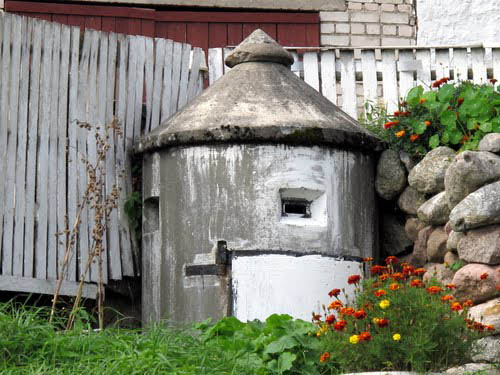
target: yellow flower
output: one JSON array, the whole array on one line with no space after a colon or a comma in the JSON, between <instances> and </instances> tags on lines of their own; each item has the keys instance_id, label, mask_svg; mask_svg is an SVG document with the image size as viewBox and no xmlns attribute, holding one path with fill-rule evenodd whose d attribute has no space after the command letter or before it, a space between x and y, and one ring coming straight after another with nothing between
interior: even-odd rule
<instances>
[{"instance_id":1,"label":"yellow flower","mask_svg":"<svg viewBox=\"0 0 500 375\"><path fill-rule=\"evenodd\" d=\"M379 305L382 309L385 309L390 306L390 301L385 299L381 301Z\"/></svg>"},{"instance_id":2,"label":"yellow flower","mask_svg":"<svg viewBox=\"0 0 500 375\"><path fill-rule=\"evenodd\" d=\"M359 336L357 335L352 335L349 339L350 343L355 344L357 344L359 341Z\"/></svg>"},{"instance_id":3,"label":"yellow flower","mask_svg":"<svg viewBox=\"0 0 500 375\"><path fill-rule=\"evenodd\" d=\"M401 335L399 333L395 333L393 336L393 340L395 341L399 341L401 339Z\"/></svg>"},{"instance_id":4,"label":"yellow flower","mask_svg":"<svg viewBox=\"0 0 500 375\"><path fill-rule=\"evenodd\" d=\"M375 324L379 324L377 323L381 320L379 318L375 317L372 319L372 322Z\"/></svg>"},{"instance_id":5,"label":"yellow flower","mask_svg":"<svg viewBox=\"0 0 500 375\"><path fill-rule=\"evenodd\" d=\"M395 136L399 138L403 136L404 136L405 132L405 130L401 130L401 131L395 133Z\"/></svg>"}]
</instances>

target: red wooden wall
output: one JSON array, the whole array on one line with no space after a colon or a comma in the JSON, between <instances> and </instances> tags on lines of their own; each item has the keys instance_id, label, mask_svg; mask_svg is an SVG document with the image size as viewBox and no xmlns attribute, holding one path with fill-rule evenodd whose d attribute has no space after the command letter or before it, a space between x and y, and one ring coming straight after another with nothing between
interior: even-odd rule
<instances>
[{"instance_id":1,"label":"red wooden wall","mask_svg":"<svg viewBox=\"0 0 500 375\"><path fill-rule=\"evenodd\" d=\"M5 0L5 10L9 12L92 29L135 35L168 38L180 42L185 42L205 49L238 44L255 29L261 28L281 44L285 46L307 47L320 45L319 20L319 13L254 12L219 11L186 11L116 6L101 6Z\"/></svg>"}]
</instances>

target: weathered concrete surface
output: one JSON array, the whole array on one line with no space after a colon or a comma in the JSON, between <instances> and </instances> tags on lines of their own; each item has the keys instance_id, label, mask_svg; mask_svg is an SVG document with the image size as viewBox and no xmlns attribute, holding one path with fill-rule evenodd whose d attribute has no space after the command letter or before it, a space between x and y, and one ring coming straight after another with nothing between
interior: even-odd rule
<instances>
[{"instance_id":1,"label":"weathered concrete surface","mask_svg":"<svg viewBox=\"0 0 500 375\"><path fill-rule=\"evenodd\" d=\"M217 319L226 313L227 280L220 276L185 276L184 266L195 262L197 254L211 254L218 240L226 240L230 250L252 254L264 250L280 254L322 254L328 256L351 256L362 257L373 256L376 239L374 176L373 159L360 153L313 147L293 147L281 145L221 145L173 148L161 152L161 211L162 251L163 263L166 267L162 313L175 321L193 321L205 319L210 316ZM306 189L322 193L316 200L318 210L309 218L282 217L280 194L281 189ZM202 306L210 306L210 310L203 310Z\"/></svg>"},{"instance_id":2,"label":"weathered concrete surface","mask_svg":"<svg viewBox=\"0 0 500 375\"><path fill-rule=\"evenodd\" d=\"M408 176L408 184L420 192L426 194L433 194L438 193L444 190L444 179L446 170L453 161L456 154L454 150L448 147L442 146L429 152L411 171Z\"/></svg>"},{"instance_id":3,"label":"weathered concrete surface","mask_svg":"<svg viewBox=\"0 0 500 375\"><path fill-rule=\"evenodd\" d=\"M345 10L346 5L344 0L255 0L205 0L201 2L198 0L66 0L66 2L85 3L85 2L94 3L117 4L131 4L157 6L178 6L201 7L228 8L266 9L299 10L305 11L320 10Z\"/></svg>"},{"instance_id":4,"label":"weathered concrete surface","mask_svg":"<svg viewBox=\"0 0 500 375\"><path fill-rule=\"evenodd\" d=\"M406 185L406 170L401 160L400 160L398 152L389 149L382 152L377 164L377 169L375 183L375 189L379 196L386 200L390 200L394 198L403 191Z\"/></svg>"},{"instance_id":5,"label":"weathered concrete surface","mask_svg":"<svg viewBox=\"0 0 500 375\"><path fill-rule=\"evenodd\" d=\"M276 62L275 51L270 54L268 62L250 62L240 63L218 80L181 111L143 138L135 145L136 151L141 152L171 146L227 142L262 143L276 143L296 145L330 145L338 148L370 151L381 150L381 142L358 124L359 123L336 106L297 76L285 65ZM268 37L269 44L274 41Z\"/></svg>"}]
</instances>

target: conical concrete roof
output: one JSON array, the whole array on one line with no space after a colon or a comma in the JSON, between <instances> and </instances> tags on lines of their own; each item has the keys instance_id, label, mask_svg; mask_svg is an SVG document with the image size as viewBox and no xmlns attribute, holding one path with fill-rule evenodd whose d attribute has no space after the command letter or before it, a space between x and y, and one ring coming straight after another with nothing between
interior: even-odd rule
<instances>
[{"instance_id":1,"label":"conical concrete roof","mask_svg":"<svg viewBox=\"0 0 500 375\"><path fill-rule=\"evenodd\" d=\"M297 145L329 145L341 148L375 151L380 148L379 140L360 127L359 123L328 100L290 71L289 67L293 61L292 56L271 38L261 30L256 30L235 49L226 59L226 64L233 68L184 108L149 134L143 137L136 145L136 151L140 152L180 145L227 142L236 143L277 143Z\"/></svg>"}]
</instances>

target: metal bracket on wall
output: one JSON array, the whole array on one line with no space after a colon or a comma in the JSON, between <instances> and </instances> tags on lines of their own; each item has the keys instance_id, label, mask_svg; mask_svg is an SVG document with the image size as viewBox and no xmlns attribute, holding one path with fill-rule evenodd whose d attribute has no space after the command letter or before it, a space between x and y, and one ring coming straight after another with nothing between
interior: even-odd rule
<instances>
[{"instance_id":1,"label":"metal bracket on wall","mask_svg":"<svg viewBox=\"0 0 500 375\"><path fill-rule=\"evenodd\" d=\"M227 276L227 266L231 264L231 257L227 248L227 241L217 241L217 247L215 253L215 263L209 264L187 264L185 267L185 276L195 276L208 275Z\"/></svg>"}]
</instances>

